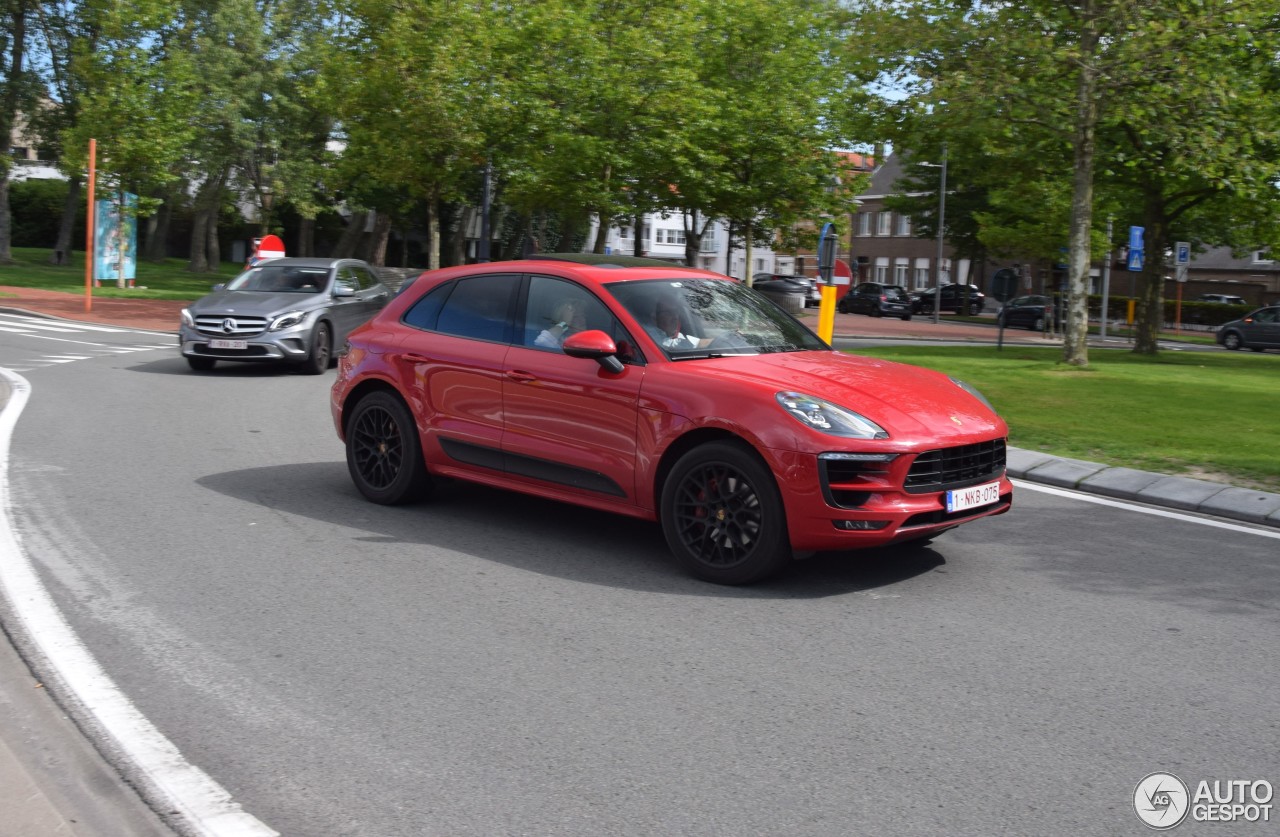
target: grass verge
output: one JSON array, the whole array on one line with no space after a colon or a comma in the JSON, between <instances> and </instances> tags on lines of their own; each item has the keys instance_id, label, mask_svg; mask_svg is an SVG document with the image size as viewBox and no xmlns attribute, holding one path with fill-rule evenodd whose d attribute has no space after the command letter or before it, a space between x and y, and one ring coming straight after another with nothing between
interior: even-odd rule
<instances>
[{"instance_id":1,"label":"grass verge","mask_svg":"<svg viewBox=\"0 0 1280 837\"><path fill-rule=\"evenodd\" d=\"M213 284L227 281L243 270L243 264L223 262L216 273L198 274L187 272L185 259L167 259L161 263L138 262L134 289L118 289L112 280L92 289L93 295L104 297L194 300L209 293ZM70 265L53 265L48 263L49 250L42 248L12 248L14 264L0 265L0 286L29 287L84 295L85 287L84 253L73 251Z\"/></svg>"},{"instance_id":2,"label":"grass verge","mask_svg":"<svg viewBox=\"0 0 1280 837\"><path fill-rule=\"evenodd\" d=\"M862 354L933 368L970 382L984 393L1009 424L1012 446L1112 465L1211 480L1280 493L1280 355L1247 353L1163 352L1153 359L1124 350L1091 350L1089 368L1079 369L1062 364L1059 348L1007 347L998 352L993 346L951 347L906 346L858 350Z\"/></svg>"}]
</instances>

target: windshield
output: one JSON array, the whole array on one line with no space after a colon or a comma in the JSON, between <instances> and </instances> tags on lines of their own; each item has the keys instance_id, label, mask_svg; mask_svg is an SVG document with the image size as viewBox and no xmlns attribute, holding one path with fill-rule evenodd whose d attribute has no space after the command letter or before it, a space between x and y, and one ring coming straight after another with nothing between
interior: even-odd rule
<instances>
[{"instance_id":1,"label":"windshield","mask_svg":"<svg viewBox=\"0 0 1280 837\"><path fill-rule=\"evenodd\" d=\"M820 350L829 348L814 333L760 293L740 283L711 279L684 279L621 282L608 285L607 289L635 318L673 360L725 355Z\"/></svg>"},{"instance_id":2,"label":"windshield","mask_svg":"<svg viewBox=\"0 0 1280 837\"><path fill-rule=\"evenodd\" d=\"M317 294L323 291L327 285L328 271L326 267L313 267L266 264L250 268L226 285L226 290L281 293Z\"/></svg>"}]
</instances>

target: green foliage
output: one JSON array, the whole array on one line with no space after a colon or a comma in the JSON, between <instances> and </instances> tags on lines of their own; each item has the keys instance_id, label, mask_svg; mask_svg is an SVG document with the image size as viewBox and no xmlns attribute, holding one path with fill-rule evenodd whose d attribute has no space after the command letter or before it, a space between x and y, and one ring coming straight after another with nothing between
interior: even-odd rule
<instances>
[{"instance_id":1,"label":"green foliage","mask_svg":"<svg viewBox=\"0 0 1280 837\"><path fill-rule=\"evenodd\" d=\"M27 180L12 183L10 189L10 208L14 221L11 233L13 247L35 247L52 248L56 240L60 219L67 196L67 183L60 180ZM78 221L79 238L74 240L83 242L84 203L81 199Z\"/></svg>"}]
</instances>

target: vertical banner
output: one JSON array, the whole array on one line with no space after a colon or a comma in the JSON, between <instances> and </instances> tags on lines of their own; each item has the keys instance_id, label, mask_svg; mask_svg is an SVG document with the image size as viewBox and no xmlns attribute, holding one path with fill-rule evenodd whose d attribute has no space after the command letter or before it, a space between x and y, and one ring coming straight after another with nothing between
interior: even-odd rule
<instances>
[{"instance_id":1,"label":"vertical banner","mask_svg":"<svg viewBox=\"0 0 1280 837\"><path fill-rule=\"evenodd\" d=\"M100 200L95 203L95 277L98 281L109 280L136 280L136 217L137 195L123 192L120 200Z\"/></svg>"}]
</instances>

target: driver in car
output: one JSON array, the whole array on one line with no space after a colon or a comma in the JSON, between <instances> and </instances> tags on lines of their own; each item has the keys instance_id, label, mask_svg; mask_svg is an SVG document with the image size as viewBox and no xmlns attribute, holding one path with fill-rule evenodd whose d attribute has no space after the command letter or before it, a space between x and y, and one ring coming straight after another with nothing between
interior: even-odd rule
<instances>
[{"instance_id":1,"label":"driver in car","mask_svg":"<svg viewBox=\"0 0 1280 837\"><path fill-rule=\"evenodd\" d=\"M663 348L674 350L688 350L702 347L710 343L710 339L704 340L694 336L684 334L681 329L681 323L677 310L668 302L659 302L655 312L655 322L659 331L653 335Z\"/></svg>"}]
</instances>

